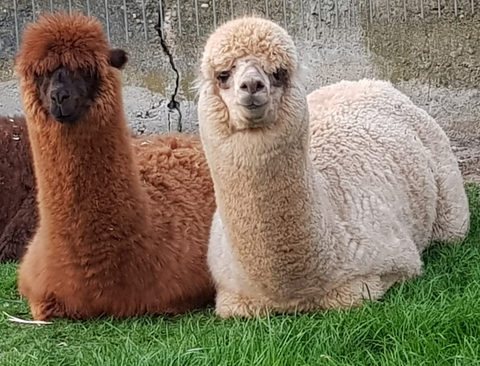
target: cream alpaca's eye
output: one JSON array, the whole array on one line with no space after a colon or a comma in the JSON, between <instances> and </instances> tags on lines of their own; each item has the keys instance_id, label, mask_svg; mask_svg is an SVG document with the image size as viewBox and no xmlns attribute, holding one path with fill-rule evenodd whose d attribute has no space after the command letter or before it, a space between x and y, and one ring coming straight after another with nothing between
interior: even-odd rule
<instances>
[{"instance_id":1,"label":"cream alpaca's eye","mask_svg":"<svg viewBox=\"0 0 480 366\"><path fill-rule=\"evenodd\" d=\"M217 78L221 84L221 86L225 87L227 83L230 76L230 72L226 71L222 72L217 76Z\"/></svg>"},{"instance_id":2,"label":"cream alpaca's eye","mask_svg":"<svg viewBox=\"0 0 480 366\"><path fill-rule=\"evenodd\" d=\"M272 74L272 79L273 85L278 87L282 86L286 84L288 80L288 74L286 70L284 69L278 69L277 71Z\"/></svg>"}]
</instances>

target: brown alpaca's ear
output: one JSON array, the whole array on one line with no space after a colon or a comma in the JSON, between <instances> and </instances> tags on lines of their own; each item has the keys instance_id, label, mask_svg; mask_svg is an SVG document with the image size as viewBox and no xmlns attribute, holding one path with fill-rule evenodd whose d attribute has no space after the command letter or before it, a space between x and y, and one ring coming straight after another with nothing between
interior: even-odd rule
<instances>
[{"instance_id":1,"label":"brown alpaca's ear","mask_svg":"<svg viewBox=\"0 0 480 366\"><path fill-rule=\"evenodd\" d=\"M14 55L13 60L13 67L15 70L17 66L20 58L20 53L18 52Z\"/></svg>"},{"instance_id":2,"label":"brown alpaca's ear","mask_svg":"<svg viewBox=\"0 0 480 366\"><path fill-rule=\"evenodd\" d=\"M111 49L110 52L110 65L118 69L122 69L127 62L128 60L128 56L127 52L122 49L121 49L115 48L117 49Z\"/></svg>"}]
</instances>

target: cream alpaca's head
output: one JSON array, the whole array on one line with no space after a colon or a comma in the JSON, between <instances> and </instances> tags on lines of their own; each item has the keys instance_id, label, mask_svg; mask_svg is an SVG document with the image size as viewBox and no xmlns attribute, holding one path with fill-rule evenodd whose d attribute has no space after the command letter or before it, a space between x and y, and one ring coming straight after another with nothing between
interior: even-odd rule
<instances>
[{"instance_id":1,"label":"cream alpaca's head","mask_svg":"<svg viewBox=\"0 0 480 366\"><path fill-rule=\"evenodd\" d=\"M204 136L208 135L207 130L227 136L237 133L267 131L271 133L286 135L306 128L308 112L306 102L306 93L301 74L301 69L296 48L292 39L282 27L268 20L254 17L248 17L230 21L219 27L209 38L205 47L201 63L201 72L198 80L199 90L199 109L200 129Z\"/></svg>"}]
</instances>

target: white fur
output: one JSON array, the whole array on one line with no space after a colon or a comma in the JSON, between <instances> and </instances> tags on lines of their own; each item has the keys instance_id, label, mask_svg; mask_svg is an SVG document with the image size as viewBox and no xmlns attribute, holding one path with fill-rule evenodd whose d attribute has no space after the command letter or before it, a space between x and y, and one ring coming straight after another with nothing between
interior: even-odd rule
<instances>
[{"instance_id":1,"label":"white fur","mask_svg":"<svg viewBox=\"0 0 480 366\"><path fill-rule=\"evenodd\" d=\"M318 196L309 198L321 206L324 228L317 227L318 246L329 250L328 255L331 260L324 268L321 259L307 274L303 286L287 289L288 296L272 293L251 281L238 260L222 220L221 205L217 210L213 220L208 257L208 262L218 288L217 311L220 316L242 315L246 316L263 314L267 308L281 311L312 310L355 305L364 295L377 300L393 283L420 275L422 264L420 255L432 240L458 241L465 237L469 227L469 209L461 175L446 135L434 120L389 83L384 81L362 80L357 82L345 81L318 89L307 97L310 116L310 154ZM305 208L292 206L293 212Z\"/></svg>"}]
</instances>

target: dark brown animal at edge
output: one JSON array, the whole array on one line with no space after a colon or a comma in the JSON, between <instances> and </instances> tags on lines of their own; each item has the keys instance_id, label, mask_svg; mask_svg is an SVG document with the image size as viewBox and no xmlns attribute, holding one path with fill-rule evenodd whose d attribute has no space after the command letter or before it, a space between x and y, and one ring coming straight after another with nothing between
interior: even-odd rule
<instances>
[{"instance_id":1,"label":"dark brown animal at edge","mask_svg":"<svg viewBox=\"0 0 480 366\"><path fill-rule=\"evenodd\" d=\"M215 291L206 261L209 230L215 206L213 184L198 135L174 134L131 139L123 108L121 75L119 71L127 62L127 54L122 49L110 49L101 25L95 18L77 14L58 13L45 15L26 27L15 65L20 80L22 100L28 124L38 188L39 226L19 267L19 292L28 299L33 318L41 321L53 318L87 319L104 315L122 318L144 314L179 314L213 303Z\"/></svg>"},{"instance_id":2,"label":"dark brown animal at edge","mask_svg":"<svg viewBox=\"0 0 480 366\"><path fill-rule=\"evenodd\" d=\"M19 261L23 255L27 244L33 236L38 220L38 216L35 198L35 179L33 171L29 139L25 118L19 115L11 116L0 116L0 262Z\"/></svg>"}]
</instances>

